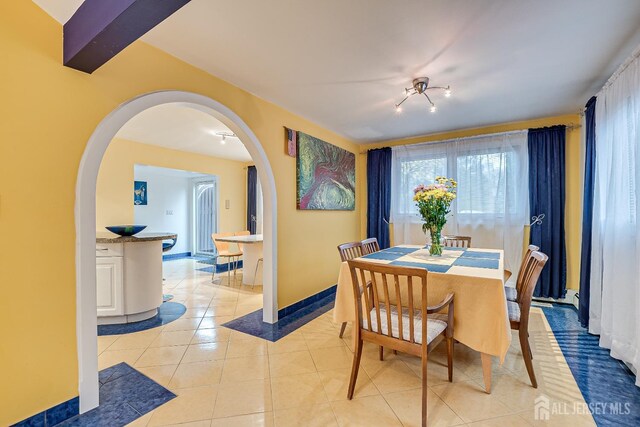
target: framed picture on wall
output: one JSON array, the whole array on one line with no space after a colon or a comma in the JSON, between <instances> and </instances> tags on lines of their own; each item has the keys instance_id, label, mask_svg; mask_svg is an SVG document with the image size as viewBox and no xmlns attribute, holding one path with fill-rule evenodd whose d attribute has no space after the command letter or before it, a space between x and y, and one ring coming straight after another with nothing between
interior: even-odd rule
<instances>
[{"instance_id":1,"label":"framed picture on wall","mask_svg":"<svg viewBox=\"0 0 640 427\"><path fill-rule=\"evenodd\" d=\"M134 205L147 205L147 198L148 194L147 187L147 181L134 181Z\"/></svg>"},{"instance_id":2,"label":"framed picture on wall","mask_svg":"<svg viewBox=\"0 0 640 427\"><path fill-rule=\"evenodd\" d=\"M298 132L297 139L297 209L302 210L355 210L355 154L302 132Z\"/></svg>"}]
</instances>

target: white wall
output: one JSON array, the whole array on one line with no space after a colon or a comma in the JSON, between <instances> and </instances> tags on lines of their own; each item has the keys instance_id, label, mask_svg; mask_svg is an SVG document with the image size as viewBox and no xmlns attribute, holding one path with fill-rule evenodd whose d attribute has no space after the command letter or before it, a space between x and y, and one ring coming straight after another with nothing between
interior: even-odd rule
<instances>
[{"instance_id":1,"label":"white wall","mask_svg":"<svg viewBox=\"0 0 640 427\"><path fill-rule=\"evenodd\" d=\"M206 175L172 169L142 165L134 165L134 180L139 181L147 181L148 204L134 206L134 219L136 224L147 225L145 232L170 232L179 234L176 246L166 254L191 252L192 248L191 240L192 214L192 178L206 176Z\"/></svg>"}]
</instances>

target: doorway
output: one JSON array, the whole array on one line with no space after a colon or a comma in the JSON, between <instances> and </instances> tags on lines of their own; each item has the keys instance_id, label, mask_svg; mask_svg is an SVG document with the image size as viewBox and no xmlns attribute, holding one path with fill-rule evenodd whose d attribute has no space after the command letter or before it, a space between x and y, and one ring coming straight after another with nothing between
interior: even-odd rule
<instances>
[{"instance_id":1,"label":"doorway","mask_svg":"<svg viewBox=\"0 0 640 427\"><path fill-rule=\"evenodd\" d=\"M121 127L133 117L149 108L169 103L185 103L211 115L225 124L244 144L254 160L263 192L264 208L263 232L264 236L263 292L263 321L270 323L277 322L277 201L275 181L269 160L258 138L239 116L221 103L202 95L181 91L160 91L139 96L122 104L102 120L90 138L81 160L76 183L76 200L75 211L76 233L76 312L79 376L80 412L86 412L99 404L98 383L96 296L96 259L95 255L96 233L96 187L98 172L106 149Z\"/></svg>"},{"instance_id":2,"label":"doorway","mask_svg":"<svg viewBox=\"0 0 640 427\"><path fill-rule=\"evenodd\" d=\"M194 208L194 255L198 256L211 257L215 256L215 248L211 238L212 234L217 232L218 216L218 194L217 181L210 179L202 181L194 181L193 186Z\"/></svg>"}]
</instances>

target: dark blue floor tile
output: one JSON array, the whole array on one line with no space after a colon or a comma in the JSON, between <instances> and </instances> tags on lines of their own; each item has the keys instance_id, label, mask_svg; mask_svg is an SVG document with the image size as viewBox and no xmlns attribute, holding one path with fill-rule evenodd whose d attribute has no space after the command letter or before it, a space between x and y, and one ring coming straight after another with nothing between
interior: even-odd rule
<instances>
[{"instance_id":1,"label":"dark blue floor tile","mask_svg":"<svg viewBox=\"0 0 640 427\"><path fill-rule=\"evenodd\" d=\"M13 425L12 427L45 427L45 411L39 413Z\"/></svg>"},{"instance_id":2,"label":"dark blue floor tile","mask_svg":"<svg viewBox=\"0 0 640 427\"><path fill-rule=\"evenodd\" d=\"M158 384L125 363L121 363L103 370L99 373L100 383L99 397L100 405L96 408L83 414L78 415L59 424L61 426L102 426L115 427L124 426L177 396L173 393Z\"/></svg>"},{"instance_id":3,"label":"dark blue floor tile","mask_svg":"<svg viewBox=\"0 0 640 427\"><path fill-rule=\"evenodd\" d=\"M111 335L118 335L142 331L167 324L181 317L186 311L186 307L182 304L174 302L163 302L158 308L158 314L151 318L143 321L124 324L104 325L98 325L98 336Z\"/></svg>"},{"instance_id":4,"label":"dark blue floor tile","mask_svg":"<svg viewBox=\"0 0 640 427\"><path fill-rule=\"evenodd\" d=\"M53 426L58 424L79 414L79 398L77 397L72 399L47 410L45 414L47 426Z\"/></svg>"},{"instance_id":5,"label":"dark blue floor tile","mask_svg":"<svg viewBox=\"0 0 640 427\"><path fill-rule=\"evenodd\" d=\"M332 309L334 305L335 293L329 295L279 319L275 324L271 324L263 322L263 313L262 309L256 311L226 323L222 326L274 342L287 335L314 319Z\"/></svg>"},{"instance_id":6,"label":"dark blue floor tile","mask_svg":"<svg viewBox=\"0 0 640 427\"><path fill-rule=\"evenodd\" d=\"M599 346L599 337L588 333L579 323L576 309L572 306L554 304L554 307L541 307L544 313L581 392L593 415L595 421L598 426L640 426L640 388L635 385L635 377L623 363L611 357L609 350Z\"/></svg>"}]
</instances>

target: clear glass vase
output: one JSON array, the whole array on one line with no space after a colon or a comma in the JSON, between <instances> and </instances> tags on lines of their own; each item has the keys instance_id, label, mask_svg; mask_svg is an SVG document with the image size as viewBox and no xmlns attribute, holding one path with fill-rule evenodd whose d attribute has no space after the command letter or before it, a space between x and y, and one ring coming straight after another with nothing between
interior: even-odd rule
<instances>
[{"instance_id":1,"label":"clear glass vase","mask_svg":"<svg viewBox=\"0 0 640 427\"><path fill-rule=\"evenodd\" d=\"M429 250L430 255L435 256L441 256L443 251L442 244L441 235L442 229L435 227L430 228L431 244Z\"/></svg>"}]
</instances>

